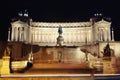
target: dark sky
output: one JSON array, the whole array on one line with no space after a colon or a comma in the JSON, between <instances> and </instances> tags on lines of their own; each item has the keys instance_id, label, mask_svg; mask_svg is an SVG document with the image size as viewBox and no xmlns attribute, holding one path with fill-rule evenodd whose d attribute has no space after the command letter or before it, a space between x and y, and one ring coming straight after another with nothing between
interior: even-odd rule
<instances>
[{"instance_id":1,"label":"dark sky","mask_svg":"<svg viewBox=\"0 0 120 80\"><path fill-rule=\"evenodd\" d=\"M93 14L96 13L101 13L105 16L107 17L111 17L112 21L112 26L114 26L115 32L115 38L116 40L120 40L120 32L119 34L120 28L120 14L119 10L120 6L119 2L115 0L5 0L0 3L0 29L0 40L6 40L7 34L7 30L9 26L10 28L10 20L16 16L17 16L17 13L22 10L27 9L29 13L29 16L35 21L52 21L50 22L56 21L60 22L61 21L82 21L89 20L90 17L93 17Z\"/></svg>"}]
</instances>

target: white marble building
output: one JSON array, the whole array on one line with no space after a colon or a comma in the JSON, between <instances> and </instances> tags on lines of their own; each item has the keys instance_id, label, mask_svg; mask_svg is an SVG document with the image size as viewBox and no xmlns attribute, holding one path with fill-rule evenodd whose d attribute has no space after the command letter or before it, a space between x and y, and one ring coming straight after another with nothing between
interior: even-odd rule
<instances>
[{"instance_id":1,"label":"white marble building","mask_svg":"<svg viewBox=\"0 0 120 80\"><path fill-rule=\"evenodd\" d=\"M30 44L42 46L53 46L49 48L50 47L44 48L46 47L41 47L40 46L40 51L37 52L35 52L35 54L39 54L39 56L38 55L34 58L37 60L41 59L39 57L43 58L44 55L40 54L40 52L41 51L41 53L45 53L43 49L45 49L47 56L52 55L52 59L51 60L56 61L60 58L58 57L60 51L62 55L62 61L68 63L68 62L81 63L85 61L86 55L84 51L82 51L82 48L87 50L88 52L88 54L87 55L89 60L97 61L98 55L101 59L103 56L102 52L107 43L109 42L110 46L110 48L114 50L114 53L117 58L117 61L119 61L120 57L120 49L118 48L120 44L119 42L114 41L114 33L113 29L111 30L110 31L111 26L111 22L109 22L104 19L102 19L98 21L94 21L94 20L92 17L89 21L85 22L38 22L32 21L32 19L27 16L29 15L21 15L20 13L19 18L18 18L12 21L11 24L12 25L8 32L8 41L11 42L21 42L26 44ZM59 35L58 30L59 26L61 26L63 31L62 35L64 39L63 45L66 46L71 46L68 48L63 48L59 49L58 47L53 47L57 45L57 38ZM75 48L72 46L76 46ZM23 52L25 52L24 50L23 48ZM21 53L19 54L23 54L25 53ZM24 54L28 54L30 53L26 53ZM49 58L45 59L48 60ZM17 52L13 53L16 54L16 53ZM24 19L26 20L21 20ZM98 43L97 45L95 44ZM88 46L83 46L86 45ZM39 58L36 58L37 57Z\"/></svg>"},{"instance_id":2,"label":"white marble building","mask_svg":"<svg viewBox=\"0 0 120 80\"><path fill-rule=\"evenodd\" d=\"M70 46L79 46L89 44L93 44L100 41L112 41L114 40L113 35L114 35L112 30L112 40L111 37L111 31L110 33L111 22L105 21L104 19L100 20L102 21L94 22L94 24L91 18L90 21L86 22L37 22L31 21L33 20L29 18L28 17L29 21L28 23L23 21L19 19L15 21L11 22L11 24L12 26L10 30L9 28L8 41L14 41L19 42L30 43L42 46L55 46L56 44L57 38L59 34L58 33L58 27L61 26L62 26L63 32L62 37L63 35L64 41L63 45ZM25 16L23 17L27 17L29 16ZM21 17L20 14L19 16Z\"/></svg>"}]
</instances>

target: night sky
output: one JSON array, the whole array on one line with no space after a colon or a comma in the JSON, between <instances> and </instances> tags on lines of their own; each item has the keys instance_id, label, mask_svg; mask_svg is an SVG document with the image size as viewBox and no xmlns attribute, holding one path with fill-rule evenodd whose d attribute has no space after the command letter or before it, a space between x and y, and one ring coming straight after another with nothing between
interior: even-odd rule
<instances>
[{"instance_id":1,"label":"night sky","mask_svg":"<svg viewBox=\"0 0 120 80\"><path fill-rule=\"evenodd\" d=\"M12 18L16 17L19 11L23 11L23 10L27 9L29 13L29 16L34 20L32 21L37 21L54 22L61 22L66 21L64 22L77 21L88 21L91 16L92 18L95 13L101 13L106 17L110 17L112 21L112 25L110 26L114 27L115 33L115 39L116 41L120 41L120 9L120 5L118 1L114 0L13 0L5 0L1 2L0 3L0 41L6 41L7 39L7 35L8 27L12 26L10 24Z\"/></svg>"}]
</instances>

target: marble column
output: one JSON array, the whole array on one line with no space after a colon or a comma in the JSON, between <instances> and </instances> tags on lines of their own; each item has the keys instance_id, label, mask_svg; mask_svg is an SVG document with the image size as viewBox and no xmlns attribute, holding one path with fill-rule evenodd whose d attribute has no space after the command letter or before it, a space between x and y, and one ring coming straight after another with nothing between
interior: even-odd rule
<instances>
[{"instance_id":1,"label":"marble column","mask_svg":"<svg viewBox=\"0 0 120 80\"><path fill-rule=\"evenodd\" d=\"M101 41L101 30L99 28L97 33L98 33L97 37L98 35L98 41Z\"/></svg>"},{"instance_id":2,"label":"marble column","mask_svg":"<svg viewBox=\"0 0 120 80\"><path fill-rule=\"evenodd\" d=\"M72 39L71 41L72 34L71 36L71 31L70 29L69 36L69 43L71 43Z\"/></svg>"},{"instance_id":3,"label":"marble column","mask_svg":"<svg viewBox=\"0 0 120 80\"><path fill-rule=\"evenodd\" d=\"M83 44L84 40L84 32L85 31L81 30L81 41Z\"/></svg>"},{"instance_id":4,"label":"marble column","mask_svg":"<svg viewBox=\"0 0 120 80\"><path fill-rule=\"evenodd\" d=\"M15 30L15 41L18 41L18 27L16 27Z\"/></svg>"},{"instance_id":5,"label":"marble column","mask_svg":"<svg viewBox=\"0 0 120 80\"><path fill-rule=\"evenodd\" d=\"M35 41L35 31L33 29L32 40L33 44Z\"/></svg>"},{"instance_id":6,"label":"marble column","mask_svg":"<svg viewBox=\"0 0 120 80\"><path fill-rule=\"evenodd\" d=\"M30 28L26 27L26 34L25 32L26 36L26 42L30 41L29 40L29 29Z\"/></svg>"},{"instance_id":7,"label":"marble column","mask_svg":"<svg viewBox=\"0 0 120 80\"><path fill-rule=\"evenodd\" d=\"M81 43L82 38L81 31L81 29L79 35L80 35L80 39L79 42Z\"/></svg>"},{"instance_id":8,"label":"marble column","mask_svg":"<svg viewBox=\"0 0 120 80\"><path fill-rule=\"evenodd\" d=\"M44 43L47 41L46 38L46 32L44 30L44 41L43 39Z\"/></svg>"},{"instance_id":9,"label":"marble column","mask_svg":"<svg viewBox=\"0 0 120 80\"><path fill-rule=\"evenodd\" d=\"M21 27L18 27L18 33L17 38L18 36L17 41L19 41L20 32L19 28Z\"/></svg>"},{"instance_id":10,"label":"marble column","mask_svg":"<svg viewBox=\"0 0 120 80\"><path fill-rule=\"evenodd\" d=\"M36 42L39 42L38 30L36 30Z\"/></svg>"},{"instance_id":11,"label":"marble column","mask_svg":"<svg viewBox=\"0 0 120 80\"><path fill-rule=\"evenodd\" d=\"M108 38L110 42L111 40L111 34L110 27L108 27L108 33L109 37ZM113 33L113 35L114 35L114 34Z\"/></svg>"},{"instance_id":12,"label":"marble column","mask_svg":"<svg viewBox=\"0 0 120 80\"><path fill-rule=\"evenodd\" d=\"M99 41L103 41L103 36L104 38L103 34L104 36L103 31L101 28L99 31Z\"/></svg>"},{"instance_id":13,"label":"marble column","mask_svg":"<svg viewBox=\"0 0 120 80\"><path fill-rule=\"evenodd\" d=\"M12 27L12 32L11 37L11 41L14 41L14 35L15 31L14 33L14 27Z\"/></svg>"},{"instance_id":14,"label":"marble column","mask_svg":"<svg viewBox=\"0 0 120 80\"><path fill-rule=\"evenodd\" d=\"M22 30L20 26L19 31L19 41L21 41L21 36Z\"/></svg>"},{"instance_id":15,"label":"marble column","mask_svg":"<svg viewBox=\"0 0 120 80\"><path fill-rule=\"evenodd\" d=\"M22 26L21 31L21 41L25 40L24 39L24 31Z\"/></svg>"},{"instance_id":16,"label":"marble column","mask_svg":"<svg viewBox=\"0 0 120 80\"><path fill-rule=\"evenodd\" d=\"M39 43L41 39L40 30L38 32L38 41Z\"/></svg>"},{"instance_id":17,"label":"marble column","mask_svg":"<svg viewBox=\"0 0 120 80\"><path fill-rule=\"evenodd\" d=\"M34 42L38 41L37 40L37 32L38 31L34 30Z\"/></svg>"},{"instance_id":18,"label":"marble column","mask_svg":"<svg viewBox=\"0 0 120 80\"><path fill-rule=\"evenodd\" d=\"M16 41L16 27L14 27L14 41Z\"/></svg>"},{"instance_id":19,"label":"marble column","mask_svg":"<svg viewBox=\"0 0 120 80\"><path fill-rule=\"evenodd\" d=\"M28 37L27 34L27 27L24 27L24 41L26 42L28 38L26 37Z\"/></svg>"},{"instance_id":20,"label":"marble column","mask_svg":"<svg viewBox=\"0 0 120 80\"><path fill-rule=\"evenodd\" d=\"M41 29L41 35L40 33L41 37L40 43L41 42L42 44L43 39L42 41L43 37L42 31Z\"/></svg>"},{"instance_id":21,"label":"marble column","mask_svg":"<svg viewBox=\"0 0 120 80\"><path fill-rule=\"evenodd\" d=\"M54 43L55 38L56 40L55 36L55 32L53 30L52 35L52 43Z\"/></svg>"},{"instance_id":22,"label":"marble column","mask_svg":"<svg viewBox=\"0 0 120 80\"><path fill-rule=\"evenodd\" d=\"M34 41L33 37L34 38L33 34L34 36L33 28L31 30L31 43L32 45Z\"/></svg>"},{"instance_id":23,"label":"marble column","mask_svg":"<svg viewBox=\"0 0 120 80\"><path fill-rule=\"evenodd\" d=\"M41 42L45 41L44 40L44 32L43 29L41 34L42 38L41 37L42 41Z\"/></svg>"},{"instance_id":24,"label":"marble column","mask_svg":"<svg viewBox=\"0 0 120 80\"><path fill-rule=\"evenodd\" d=\"M70 43L70 32L68 32L68 43Z\"/></svg>"},{"instance_id":25,"label":"marble column","mask_svg":"<svg viewBox=\"0 0 120 80\"><path fill-rule=\"evenodd\" d=\"M106 28L106 37L107 37L106 41L109 41L109 35L108 28Z\"/></svg>"},{"instance_id":26,"label":"marble column","mask_svg":"<svg viewBox=\"0 0 120 80\"><path fill-rule=\"evenodd\" d=\"M10 27L8 30L8 41L10 41Z\"/></svg>"},{"instance_id":27,"label":"marble column","mask_svg":"<svg viewBox=\"0 0 120 80\"><path fill-rule=\"evenodd\" d=\"M112 27L112 39L110 40L114 41L114 31Z\"/></svg>"},{"instance_id":28,"label":"marble column","mask_svg":"<svg viewBox=\"0 0 120 80\"><path fill-rule=\"evenodd\" d=\"M90 31L89 29L87 33L88 34L87 37L87 42L90 42L90 34L91 36Z\"/></svg>"},{"instance_id":29,"label":"marble column","mask_svg":"<svg viewBox=\"0 0 120 80\"><path fill-rule=\"evenodd\" d=\"M48 35L49 35L47 31L46 32L46 43L50 42L49 41Z\"/></svg>"},{"instance_id":30,"label":"marble column","mask_svg":"<svg viewBox=\"0 0 120 80\"><path fill-rule=\"evenodd\" d=\"M107 37L106 41L109 41L109 31L107 27L106 30Z\"/></svg>"},{"instance_id":31,"label":"marble column","mask_svg":"<svg viewBox=\"0 0 120 80\"><path fill-rule=\"evenodd\" d=\"M80 40L80 30L78 30L77 33L77 41L79 44Z\"/></svg>"}]
</instances>

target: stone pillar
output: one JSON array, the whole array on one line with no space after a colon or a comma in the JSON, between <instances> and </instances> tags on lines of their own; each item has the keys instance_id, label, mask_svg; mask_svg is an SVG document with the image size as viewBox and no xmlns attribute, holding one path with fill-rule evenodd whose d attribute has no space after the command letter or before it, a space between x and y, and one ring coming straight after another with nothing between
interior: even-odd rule
<instances>
[{"instance_id":1,"label":"stone pillar","mask_svg":"<svg viewBox=\"0 0 120 80\"><path fill-rule=\"evenodd\" d=\"M44 29L42 35L43 35L42 39L43 37L43 41L41 42L45 42L45 32Z\"/></svg>"},{"instance_id":2,"label":"stone pillar","mask_svg":"<svg viewBox=\"0 0 120 80\"><path fill-rule=\"evenodd\" d=\"M84 42L86 46L87 44L87 31L85 27L84 36Z\"/></svg>"},{"instance_id":3,"label":"stone pillar","mask_svg":"<svg viewBox=\"0 0 120 80\"><path fill-rule=\"evenodd\" d=\"M9 27L8 34L8 41L10 41L10 29Z\"/></svg>"},{"instance_id":4,"label":"stone pillar","mask_svg":"<svg viewBox=\"0 0 120 80\"><path fill-rule=\"evenodd\" d=\"M37 42L39 42L39 31L37 29Z\"/></svg>"},{"instance_id":5,"label":"stone pillar","mask_svg":"<svg viewBox=\"0 0 120 80\"><path fill-rule=\"evenodd\" d=\"M70 39L71 36L69 31L68 33L68 42L69 44L71 40Z\"/></svg>"},{"instance_id":6,"label":"stone pillar","mask_svg":"<svg viewBox=\"0 0 120 80\"><path fill-rule=\"evenodd\" d=\"M96 28L93 24L92 27L92 32L93 38L92 36L93 40L93 43L96 43Z\"/></svg>"},{"instance_id":7,"label":"stone pillar","mask_svg":"<svg viewBox=\"0 0 120 80\"><path fill-rule=\"evenodd\" d=\"M12 32L11 37L11 41L14 41L15 37L14 35L15 35L14 29L16 28L12 27Z\"/></svg>"},{"instance_id":8,"label":"stone pillar","mask_svg":"<svg viewBox=\"0 0 120 80\"><path fill-rule=\"evenodd\" d=\"M41 29L41 44L43 41L43 31Z\"/></svg>"},{"instance_id":9,"label":"stone pillar","mask_svg":"<svg viewBox=\"0 0 120 80\"><path fill-rule=\"evenodd\" d=\"M40 42L42 42L42 30L40 30L40 35L39 33L40 37Z\"/></svg>"},{"instance_id":10,"label":"stone pillar","mask_svg":"<svg viewBox=\"0 0 120 80\"><path fill-rule=\"evenodd\" d=\"M88 43L92 41L90 39L91 37L91 33L90 28L87 33L88 33L87 39Z\"/></svg>"},{"instance_id":11,"label":"stone pillar","mask_svg":"<svg viewBox=\"0 0 120 80\"><path fill-rule=\"evenodd\" d=\"M24 28L22 26L21 31L21 41L24 41Z\"/></svg>"},{"instance_id":12,"label":"stone pillar","mask_svg":"<svg viewBox=\"0 0 120 80\"><path fill-rule=\"evenodd\" d=\"M99 41L104 41L104 35L105 35L103 30L101 28L99 35L100 35L99 38L100 38Z\"/></svg>"},{"instance_id":13,"label":"stone pillar","mask_svg":"<svg viewBox=\"0 0 120 80\"><path fill-rule=\"evenodd\" d=\"M30 28L30 43L33 44L33 28Z\"/></svg>"},{"instance_id":14,"label":"stone pillar","mask_svg":"<svg viewBox=\"0 0 120 80\"><path fill-rule=\"evenodd\" d=\"M46 30L45 33L46 31L45 36L46 43L50 42L49 41L48 36L48 32Z\"/></svg>"},{"instance_id":15,"label":"stone pillar","mask_svg":"<svg viewBox=\"0 0 120 80\"><path fill-rule=\"evenodd\" d=\"M82 38L81 29L79 35L80 35L80 39L79 42L81 43Z\"/></svg>"},{"instance_id":16,"label":"stone pillar","mask_svg":"<svg viewBox=\"0 0 120 80\"><path fill-rule=\"evenodd\" d=\"M101 33L102 33L100 29L98 31L98 41L101 41L101 36L102 38Z\"/></svg>"},{"instance_id":17,"label":"stone pillar","mask_svg":"<svg viewBox=\"0 0 120 80\"><path fill-rule=\"evenodd\" d=\"M114 41L114 32L112 27L112 39L110 40Z\"/></svg>"},{"instance_id":18,"label":"stone pillar","mask_svg":"<svg viewBox=\"0 0 120 80\"><path fill-rule=\"evenodd\" d=\"M92 29L90 29L89 34L89 42L92 43L93 41L92 42L93 37L92 33Z\"/></svg>"},{"instance_id":19,"label":"stone pillar","mask_svg":"<svg viewBox=\"0 0 120 80\"><path fill-rule=\"evenodd\" d=\"M35 32L36 31L32 30L33 34L32 35L32 41L34 44L35 40Z\"/></svg>"},{"instance_id":20,"label":"stone pillar","mask_svg":"<svg viewBox=\"0 0 120 80\"><path fill-rule=\"evenodd\" d=\"M29 27L26 27L26 42L29 42Z\"/></svg>"},{"instance_id":21,"label":"stone pillar","mask_svg":"<svg viewBox=\"0 0 120 80\"><path fill-rule=\"evenodd\" d=\"M54 41L54 32L52 30L51 37L51 43L55 42Z\"/></svg>"},{"instance_id":22,"label":"stone pillar","mask_svg":"<svg viewBox=\"0 0 120 80\"><path fill-rule=\"evenodd\" d=\"M40 29L38 32L38 42L40 42L40 37L41 39L40 35L41 37L40 33Z\"/></svg>"},{"instance_id":23,"label":"stone pillar","mask_svg":"<svg viewBox=\"0 0 120 80\"><path fill-rule=\"evenodd\" d=\"M19 40L19 27L17 27L17 35L16 36L18 42Z\"/></svg>"},{"instance_id":24,"label":"stone pillar","mask_svg":"<svg viewBox=\"0 0 120 80\"><path fill-rule=\"evenodd\" d=\"M21 31L22 33L21 27L19 27L19 41L21 41Z\"/></svg>"},{"instance_id":25,"label":"stone pillar","mask_svg":"<svg viewBox=\"0 0 120 80\"><path fill-rule=\"evenodd\" d=\"M111 41L111 35L110 28L108 28L108 36L109 34L108 40Z\"/></svg>"},{"instance_id":26,"label":"stone pillar","mask_svg":"<svg viewBox=\"0 0 120 80\"><path fill-rule=\"evenodd\" d=\"M81 30L81 42L84 42L84 32L85 31Z\"/></svg>"},{"instance_id":27,"label":"stone pillar","mask_svg":"<svg viewBox=\"0 0 120 80\"><path fill-rule=\"evenodd\" d=\"M23 34L24 39L22 40L26 42L27 37L26 32L27 31L25 27L23 27L23 32L24 36Z\"/></svg>"},{"instance_id":28,"label":"stone pillar","mask_svg":"<svg viewBox=\"0 0 120 80\"><path fill-rule=\"evenodd\" d=\"M108 37L108 33L106 28L105 27L102 33L104 34L102 34L104 41L107 41Z\"/></svg>"},{"instance_id":29,"label":"stone pillar","mask_svg":"<svg viewBox=\"0 0 120 80\"><path fill-rule=\"evenodd\" d=\"M19 27L17 27L17 41L19 41Z\"/></svg>"},{"instance_id":30,"label":"stone pillar","mask_svg":"<svg viewBox=\"0 0 120 80\"><path fill-rule=\"evenodd\" d=\"M32 36L31 25L28 29L28 34L29 38L28 42L31 43L31 34Z\"/></svg>"},{"instance_id":31,"label":"stone pillar","mask_svg":"<svg viewBox=\"0 0 120 80\"><path fill-rule=\"evenodd\" d=\"M72 38L71 31L70 29L69 36L69 42L71 43L72 42Z\"/></svg>"},{"instance_id":32,"label":"stone pillar","mask_svg":"<svg viewBox=\"0 0 120 80\"><path fill-rule=\"evenodd\" d=\"M36 36L36 42L38 42L38 37L39 39L38 34L38 32L37 29L35 34Z\"/></svg>"},{"instance_id":33,"label":"stone pillar","mask_svg":"<svg viewBox=\"0 0 120 80\"><path fill-rule=\"evenodd\" d=\"M20 27L18 27L18 40L16 41L20 41Z\"/></svg>"},{"instance_id":34,"label":"stone pillar","mask_svg":"<svg viewBox=\"0 0 120 80\"><path fill-rule=\"evenodd\" d=\"M54 44L56 40L56 36L54 31L53 36L54 34L53 38L53 42Z\"/></svg>"},{"instance_id":35,"label":"stone pillar","mask_svg":"<svg viewBox=\"0 0 120 80\"><path fill-rule=\"evenodd\" d=\"M76 44L78 40L77 39L77 30L75 30L75 35L74 33L75 39L74 43L75 42Z\"/></svg>"},{"instance_id":36,"label":"stone pillar","mask_svg":"<svg viewBox=\"0 0 120 80\"><path fill-rule=\"evenodd\" d=\"M14 32L15 32L14 37L15 35L15 41L19 40L18 39L18 28L16 26Z\"/></svg>"},{"instance_id":37,"label":"stone pillar","mask_svg":"<svg viewBox=\"0 0 120 80\"><path fill-rule=\"evenodd\" d=\"M110 41L110 32L108 26L106 29L106 36L107 34L106 38L107 37L106 41Z\"/></svg>"},{"instance_id":38,"label":"stone pillar","mask_svg":"<svg viewBox=\"0 0 120 80\"><path fill-rule=\"evenodd\" d=\"M34 30L34 42L36 42L36 37L37 39L36 34L36 30Z\"/></svg>"}]
</instances>

